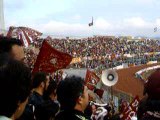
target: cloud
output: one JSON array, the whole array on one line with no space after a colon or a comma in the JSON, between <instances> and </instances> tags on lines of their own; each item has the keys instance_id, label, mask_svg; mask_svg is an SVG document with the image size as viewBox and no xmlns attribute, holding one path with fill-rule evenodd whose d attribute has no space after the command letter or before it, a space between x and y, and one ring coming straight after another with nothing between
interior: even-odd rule
<instances>
[{"instance_id":1,"label":"cloud","mask_svg":"<svg viewBox=\"0 0 160 120\"><path fill-rule=\"evenodd\" d=\"M100 30L104 30L111 29L111 25L112 26L109 22L102 18L99 18L95 20L95 27Z\"/></svg>"},{"instance_id":2,"label":"cloud","mask_svg":"<svg viewBox=\"0 0 160 120\"><path fill-rule=\"evenodd\" d=\"M160 25L160 18L158 18L157 20L156 18L156 23L155 23L158 28Z\"/></svg>"},{"instance_id":3,"label":"cloud","mask_svg":"<svg viewBox=\"0 0 160 120\"><path fill-rule=\"evenodd\" d=\"M156 26L160 26L160 18L159 18L154 21L147 21L144 19L140 17L138 17L124 18L123 20L115 21L110 21L105 19L101 17L94 19L94 25L91 27L89 27L87 23L85 24L80 24L79 22L75 23L68 23L60 21L54 21L54 20L41 24L36 24L36 22L35 22L28 24L28 26L38 30L43 33L49 35L54 35L75 36L83 36L102 35L121 35L144 36L154 36L158 35L158 32L156 33L153 32L153 28ZM23 24L15 23L17 22L12 21L12 24L13 22L15 26L23 26Z\"/></svg>"},{"instance_id":4,"label":"cloud","mask_svg":"<svg viewBox=\"0 0 160 120\"><path fill-rule=\"evenodd\" d=\"M86 34L89 34L89 29L87 25L83 24L75 23L73 24L67 23L56 21L51 21L46 24L42 24L44 25L37 26L37 29L41 30L43 33L54 35L66 35L70 36L71 34L71 36L76 35L74 36L79 36L83 35L82 36Z\"/></svg>"},{"instance_id":5,"label":"cloud","mask_svg":"<svg viewBox=\"0 0 160 120\"><path fill-rule=\"evenodd\" d=\"M138 17L134 17L132 18L124 19L124 23L126 27L127 26L138 27L139 28L147 26L147 22L145 22L142 18Z\"/></svg>"},{"instance_id":6,"label":"cloud","mask_svg":"<svg viewBox=\"0 0 160 120\"><path fill-rule=\"evenodd\" d=\"M91 27L88 26L88 24L71 23L68 23L56 21L51 21L46 24L40 25L42 26L37 26L38 29L42 28L42 32L52 34L59 34L66 35L70 35L74 36L72 35L82 36L93 35L94 30L95 32L94 34L100 33L104 33L107 30L111 29L112 25L104 19L103 18L99 18L95 20L94 21L94 25Z\"/></svg>"},{"instance_id":7,"label":"cloud","mask_svg":"<svg viewBox=\"0 0 160 120\"><path fill-rule=\"evenodd\" d=\"M80 20L81 18L81 16L77 14L78 15L73 16L73 20Z\"/></svg>"}]
</instances>

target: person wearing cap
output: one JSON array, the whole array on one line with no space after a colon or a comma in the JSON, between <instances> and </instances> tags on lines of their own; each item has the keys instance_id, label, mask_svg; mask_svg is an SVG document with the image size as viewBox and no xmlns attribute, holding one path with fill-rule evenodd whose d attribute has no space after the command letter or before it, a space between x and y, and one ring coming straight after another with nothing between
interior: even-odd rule
<instances>
[{"instance_id":1,"label":"person wearing cap","mask_svg":"<svg viewBox=\"0 0 160 120\"><path fill-rule=\"evenodd\" d=\"M151 74L148 78L147 84L146 82L144 88L144 93L145 97L140 101L138 109L138 113L137 114L138 120L160 120L160 69L157 69L156 71Z\"/></svg>"}]
</instances>

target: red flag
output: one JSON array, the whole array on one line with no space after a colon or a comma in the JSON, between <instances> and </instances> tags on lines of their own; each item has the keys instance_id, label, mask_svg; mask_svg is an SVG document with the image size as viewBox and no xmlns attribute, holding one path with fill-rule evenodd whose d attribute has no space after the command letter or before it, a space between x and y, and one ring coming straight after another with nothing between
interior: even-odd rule
<instances>
[{"instance_id":1,"label":"red flag","mask_svg":"<svg viewBox=\"0 0 160 120\"><path fill-rule=\"evenodd\" d=\"M94 72L87 70L85 81L86 85L88 88L88 89L93 90L95 89L95 87L99 81L100 79L99 78Z\"/></svg>"},{"instance_id":2,"label":"red flag","mask_svg":"<svg viewBox=\"0 0 160 120\"><path fill-rule=\"evenodd\" d=\"M56 71L57 70L64 68L68 67L66 66L69 65L72 59L72 56L66 53L61 52L53 48L52 47L46 40L44 40L38 56L34 66L33 73L38 71L42 71L51 73Z\"/></svg>"},{"instance_id":3,"label":"red flag","mask_svg":"<svg viewBox=\"0 0 160 120\"><path fill-rule=\"evenodd\" d=\"M123 118L122 116L121 120L131 120L131 119L134 115L135 117L138 109L139 100L140 101L138 96L136 96L126 109L125 109L122 114Z\"/></svg>"}]
</instances>

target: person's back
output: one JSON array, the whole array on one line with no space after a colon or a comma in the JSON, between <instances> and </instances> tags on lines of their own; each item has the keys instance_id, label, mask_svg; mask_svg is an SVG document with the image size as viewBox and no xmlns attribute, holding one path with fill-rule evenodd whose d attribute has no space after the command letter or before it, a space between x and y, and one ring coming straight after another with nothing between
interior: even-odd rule
<instances>
[{"instance_id":1,"label":"person's back","mask_svg":"<svg viewBox=\"0 0 160 120\"><path fill-rule=\"evenodd\" d=\"M13 120L19 118L23 112L24 109L28 99L27 99L30 93L31 89L31 73L29 68L25 66L22 62L15 60L12 58L7 54L1 53L0 56L0 97L1 95L0 104L0 119L4 120L5 119L4 116Z\"/></svg>"},{"instance_id":2,"label":"person's back","mask_svg":"<svg viewBox=\"0 0 160 120\"><path fill-rule=\"evenodd\" d=\"M143 99L141 100L138 108L138 112L137 114L138 120L160 120L160 71L159 69L157 70L149 76L148 81L145 85L145 90L144 88L146 96L145 99Z\"/></svg>"},{"instance_id":3,"label":"person's back","mask_svg":"<svg viewBox=\"0 0 160 120\"><path fill-rule=\"evenodd\" d=\"M28 102L24 111L22 115L18 120L36 120L36 116L35 112L36 108L44 102L43 97L39 94L37 92L33 91L30 96L28 100Z\"/></svg>"},{"instance_id":4,"label":"person's back","mask_svg":"<svg viewBox=\"0 0 160 120\"><path fill-rule=\"evenodd\" d=\"M47 78L47 74L43 72L38 72L34 74L33 78L33 82L32 87L33 87L33 91L29 97L27 105L24 112L20 118L17 120L35 120L37 115L36 116L36 112L35 112L38 106L39 106L44 102L43 95L43 94L45 90L47 86L48 88L48 82L49 80Z\"/></svg>"},{"instance_id":5,"label":"person's back","mask_svg":"<svg viewBox=\"0 0 160 120\"><path fill-rule=\"evenodd\" d=\"M66 110L59 112L55 119L56 120L89 120L89 118L87 118L83 112L77 110L71 109L73 110Z\"/></svg>"},{"instance_id":6,"label":"person's back","mask_svg":"<svg viewBox=\"0 0 160 120\"><path fill-rule=\"evenodd\" d=\"M53 119L55 118L55 114L59 111L59 103L57 101L57 97L56 93L57 85L55 81L53 80L51 80L47 89L44 93L43 98L44 98L44 102L40 105L37 107L36 111L35 111L37 116L35 117L39 120L45 120L43 119L48 120Z\"/></svg>"},{"instance_id":7,"label":"person's back","mask_svg":"<svg viewBox=\"0 0 160 120\"><path fill-rule=\"evenodd\" d=\"M55 114L58 112L59 108L59 107L58 103L55 103L55 102L51 100L46 100L48 101L44 101L44 103L43 103L37 107L36 112L35 110L36 116L36 118L39 120L47 120L54 119L55 118Z\"/></svg>"}]
</instances>

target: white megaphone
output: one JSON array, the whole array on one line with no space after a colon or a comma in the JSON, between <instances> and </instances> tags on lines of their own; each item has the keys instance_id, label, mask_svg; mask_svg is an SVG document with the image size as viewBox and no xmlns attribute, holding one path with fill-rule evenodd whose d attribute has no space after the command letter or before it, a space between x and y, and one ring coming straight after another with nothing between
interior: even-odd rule
<instances>
[{"instance_id":1,"label":"white megaphone","mask_svg":"<svg viewBox=\"0 0 160 120\"><path fill-rule=\"evenodd\" d=\"M118 76L117 72L116 72L113 70L105 70L103 71L102 72L102 76L101 77L102 83L106 86L111 86L115 85L118 81Z\"/></svg>"}]
</instances>

